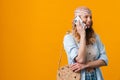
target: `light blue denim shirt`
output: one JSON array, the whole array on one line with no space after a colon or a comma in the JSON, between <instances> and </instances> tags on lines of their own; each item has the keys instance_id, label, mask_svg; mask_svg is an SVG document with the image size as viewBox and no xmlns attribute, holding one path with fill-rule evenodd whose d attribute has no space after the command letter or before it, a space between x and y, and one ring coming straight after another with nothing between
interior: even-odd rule
<instances>
[{"instance_id":1,"label":"light blue denim shirt","mask_svg":"<svg viewBox=\"0 0 120 80\"><path fill-rule=\"evenodd\" d=\"M77 43L72 35L73 34L66 34L64 37L63 42L64 48L67 54L68 60L68 64L72 64L75 63L74 58L77 56L79 47L80 47L79 43ZM93 45L96 49L97 53L96 51L97 57L96 55L96 60L100 60L98 59L104 60L107 65L108 65L108 57L107 59L105 48L100 39L98 35L96 33L96 38L95 36L96 40L96 41ZM97 80L104 80L100 69L98 68L96 68L96 70ZM85 80L85 70L81 70L81 80Z\"/></svg>"}]
</instances>

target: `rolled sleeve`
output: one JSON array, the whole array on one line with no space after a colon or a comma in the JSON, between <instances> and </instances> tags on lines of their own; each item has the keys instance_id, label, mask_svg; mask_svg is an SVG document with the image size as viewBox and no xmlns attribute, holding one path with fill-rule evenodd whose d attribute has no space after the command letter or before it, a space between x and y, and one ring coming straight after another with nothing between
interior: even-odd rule
<instances>
[{"instance_id":1,"label":"rolled sleeve","mask_svg":"<svg viewBox=\"0 0 120 80\"><path fill-rule=\"evenodd\" d=\"M107 57L105 48L101 41L99 36L97 34L97 40L98 46L99 50L98 48L100 54L98 58L100 60L105 60L103 61L107 64L105 65L108 65L108 58Z\"/></svg>"},{"instance_id":2,"label":"rolled sleeve","mask_svg":"<svg viewBox=\"0 0 120 80\"><path fill-rule=\"evenodd\" d=\"M72 35L68 34L66 35L65 36L63 42L64 48L67 54L67 56L71 58L73 62L78 53L78 49L79 49Z\"/></svg>"}]
</instances>

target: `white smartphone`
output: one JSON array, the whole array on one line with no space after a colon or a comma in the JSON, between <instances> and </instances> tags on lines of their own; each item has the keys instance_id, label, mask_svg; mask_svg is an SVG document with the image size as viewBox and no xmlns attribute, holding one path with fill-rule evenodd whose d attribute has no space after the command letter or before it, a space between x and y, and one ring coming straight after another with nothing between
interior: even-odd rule
<instances>
[{"instance_id":1,"label":"white smartphone","mask_svg":"<svg viewBox=\"0 0 120 80\"><path fill-rule=\"evenodd\" d=\"M82 19L78 16L76 16L74 20L75 25L79 20L80 22L80 23L84 29L85 26L85 23L83 23Z\"/></svg>"}]
</instances>

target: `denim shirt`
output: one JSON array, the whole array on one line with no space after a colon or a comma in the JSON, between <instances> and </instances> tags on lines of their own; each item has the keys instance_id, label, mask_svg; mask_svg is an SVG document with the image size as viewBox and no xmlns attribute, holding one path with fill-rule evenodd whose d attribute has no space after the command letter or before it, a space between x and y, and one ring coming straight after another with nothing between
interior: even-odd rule
<instances>
[{"instance_id":1,"label":"denim shirt","mask_svg":"<svg viewBox=\"0 0 120 80\"><path fill-rule=\"evenodd\" d=\"M79 43L77 43L72 35L73 34L66 34L64 37L63 42L64 48L67 54L68 60L68 64L72 64L75 63L74 59L77 55L78 54L78 50L80 47ZM96 42L92 45L95 47L97 56L96 57L95 59L98 60L104 60L107 66L108 64L108 59L106 53L105 48L101 41L99 36L96 34L95 39L96 37ZM97 80L104 80L100 69L98 68L100 67L96 68L96 70ZM84 69L82 70L81 71L81 80L85 80L85 69Z\"/></svg>"}]
</instances>

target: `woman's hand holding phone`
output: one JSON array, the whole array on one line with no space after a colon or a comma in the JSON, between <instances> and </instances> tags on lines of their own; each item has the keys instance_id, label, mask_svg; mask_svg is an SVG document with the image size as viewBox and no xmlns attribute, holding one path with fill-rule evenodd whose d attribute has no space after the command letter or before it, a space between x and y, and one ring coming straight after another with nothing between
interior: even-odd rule
<instances>
[{"instance_id":1,"label":"woman's hand holding phone","mask_svg":"<svg viewBox=\"0 0 120 80\"><path fill-rule=\"evenodd\" d=\"M75 19L76 29L77 27L78 33L79 33L81 37L85 37L86 33L85 30L87 27L85 23L84 24L82 20L78 15Z\"/></svg>"}]
</instances>

